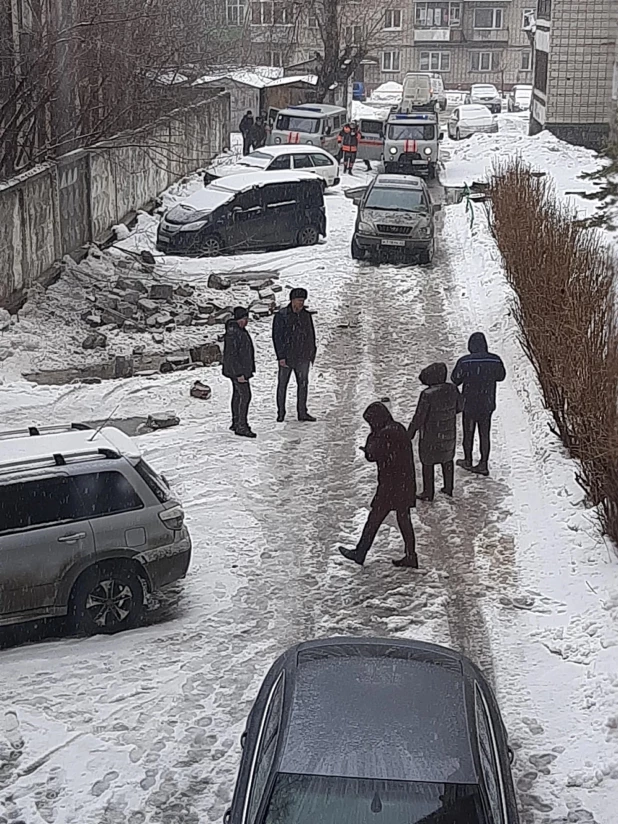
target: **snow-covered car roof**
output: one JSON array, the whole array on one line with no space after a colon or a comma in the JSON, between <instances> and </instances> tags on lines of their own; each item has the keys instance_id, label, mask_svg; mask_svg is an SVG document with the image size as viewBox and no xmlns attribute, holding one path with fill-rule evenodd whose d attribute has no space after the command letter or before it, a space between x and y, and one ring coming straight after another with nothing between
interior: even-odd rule
<instances>
[{"instance_id":1,"label":"snow-covered car roof","mask_svg":"<svg viewBox=\"0 0 618 824\"><path fill-rule=\"evenodd\" d=\"M497 89L495 85L491 84L473 84L471 87L471 91L485 90L492 91L497 93Z\"/></svg>"},{"instance_id":2,"label":"snow-covered car roof","mask_svg":"<svg viewBox=\"0 0 618 824\"><path fill-rule=\"evenodd\" d=\"M307 103L294 106L289 106L280 110L277 115L292 115L300 113L310 116L325 116L333 114L338 114L346 111L343 107L327 104Z\"/></svg>"},{"instance_id":3,"label":"snow-covered car roof","mask_svg":"<svg viewBox=\"0 0 618 824\"><path fill-rule=\"evenodd\" d=\"M245 173L234 174L215 181L208 186L197 191L187 198L179 201L178 206L190 207L198 211L212 211L228 202L237 194L255 187L276 183L286 183L306 181L316 182L320 179L312 172L278 170L276 171L249 171Z\"/></svg>"},{"instance_id":4,"label":"snow-covered car roof","mask_svg":"<svg viewBox=\"0 0 618 824\"><path fill-rule=\"evenodd\" d=\"M0 433L0 469L16 462L27 462L42 461L47 457L52 461L54 455L73 455L86 452L95 453L99 449L111 450L127 458L140 459L141 452L131 438L115 427L105 427L98 431L91 429L80 430L66 429L62 431L46 432L42 427L39 434L28 435L26 431L19 433Z\"/></svg>"},{"instance_id":5,"label":"snow-covered car roof","mask_svg":"<svg viewBox=\"0 0 618 824\"><path fill-rule=\"evenodd\" d=\"M292 144L280 144L278 145L265 146L246 156L250 158L253 154L262 153L266 153L274 157L287 154L306 154L307 152L316 153L333 157L328 152L320 147L306 144L300 144L296 145ZM242 160L238 162L242 164Z\"/></svg>"},{"instance_id":6,"label":"snow-covered car roof","mask_svg":"<svg viewBox=\"0 0 618 824\"><path fill-rule=\"evenodd\" d=\"M457 108L462 116L469 116L482 115L485 117L492 118L492 114L486 106L481 104L464 104L457 107Z\"/></svg>"},{"instance_id":7,"label":"snow-covered car roof","mask_svg":"<svg viewBox=\"0 0 618 824\"><path fill-rule=\"evenodd\" d=\"M214 176L223 177L240 174L246 174L253 170L265 169L267 164L274 158L285 155L310 154L318 154L328 157L334 164L334 159L330 153L319 147L304 144L296 145L281 145L265 146L253 152L234 163L221 162L212 164L206 171Z\"/></svg>"}]
</instances>

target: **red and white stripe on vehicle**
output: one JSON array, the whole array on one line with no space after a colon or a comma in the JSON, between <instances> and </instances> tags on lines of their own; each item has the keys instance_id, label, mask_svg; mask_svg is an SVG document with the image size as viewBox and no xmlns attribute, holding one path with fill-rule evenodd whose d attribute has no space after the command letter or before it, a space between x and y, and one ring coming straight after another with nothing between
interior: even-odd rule
<instances>
[{"instance_id":1,"label":"red and white stripe on vehicle","mask_svg":"<svg viewBox=\"0 0 618 824\"><path fill-rule=\"evenodd\" d=\"M417 150L417 140L404 140L404 152L411 152L415 153Z\"/></svg>"},{"instance_id":2,"label":"red and white stripe on vehicle","mask_svg":"<svg viewBox=\"0 0 618 824\"><path fill-rule=\"evenodd\" d=\"M300 143L300 133L298 132L288 132L288 138L287 142L290 144L296 144Z\"/></svg>"}]
</instances>

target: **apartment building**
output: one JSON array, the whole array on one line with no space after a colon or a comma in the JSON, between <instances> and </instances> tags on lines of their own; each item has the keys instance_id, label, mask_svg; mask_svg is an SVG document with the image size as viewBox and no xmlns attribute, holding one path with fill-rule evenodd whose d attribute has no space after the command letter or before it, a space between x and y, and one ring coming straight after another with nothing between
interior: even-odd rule
<instances>
[{"instance_id":1,"label":"apartment building","mask_svg":"<svg viewBox=\"0 0 618 824\"><path fill-rule=\"evenodd\" d=\"M618 53L617 48L618 0L539 0L536 13L535 28L534 90L532 107L531 132L535 133L545 128L569 142L597 149L602 148L615 125L616 103L618 96Z\"/></svg>"}]
</instances>

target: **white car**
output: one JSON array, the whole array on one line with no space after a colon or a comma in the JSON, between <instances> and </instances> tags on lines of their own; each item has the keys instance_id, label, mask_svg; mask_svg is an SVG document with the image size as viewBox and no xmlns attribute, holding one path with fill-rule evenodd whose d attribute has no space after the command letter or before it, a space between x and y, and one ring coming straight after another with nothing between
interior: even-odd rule
<instances>
[{"instance_id":1,"label":"white car","mask_svg":"<svg viewBox=\"0 0 618 824\"><path fill-rule=\"evenodd\" d=\"M455 108L449 118L447 125L449 137L455 140L460 140L470 136L475 133L498 133L498 124L496 116L491 113L485 105L463 105Z\"/></svg>"},{"instance_id":2,"label":"white car","mask_svg":"<svg viewBox=\"0 0 618 824\"><path fill-rule=\"evenodd\" d=\"M533 89L531 85L515 85L509 94L507 100L507 107L509 112L522 112L527 111L531 108L532 94Z\"/></svg>"},{"instance_id":3,"label":"white car","mask_svg":"<svg viewBox=\"0 0 618 824\"><path fill-rule=\"evenodd\" d=\"M466 104L478 104L486 106L492 113L500 113L502 109L502 99L499 92L493 84L474 84L466 98Z\"/></svg>"},{"instance_id":4,"label":"white car","mask_svg":"<svg viewBox=\"0 0 618 824\"><path fill-rule=\"evenodd\" d=\"M232 175L247 173L247 171L298 170L314 173L325 181L325 186L334 186L340 182L339 165L336 159L328 152L320 148L303 145L274 145L262 147L233 163L226 163L222 157L207 169L204 179L206 185L218 179Z\"/></svg>"}]
</instances>

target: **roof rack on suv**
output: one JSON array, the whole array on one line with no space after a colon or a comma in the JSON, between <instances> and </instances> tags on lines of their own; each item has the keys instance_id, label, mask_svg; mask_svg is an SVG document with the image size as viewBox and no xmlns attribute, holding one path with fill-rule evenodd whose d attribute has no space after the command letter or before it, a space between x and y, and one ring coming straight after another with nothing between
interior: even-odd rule
<instances>
[{"instance_id":1,"label":"roof rack on suv","mask_svg":"<svg viewBox=\"0 0 618 824\"><path fill-rule=\"evenodd\" d=\"M117 459L121 458L121 454L115 450L107 448L89 448L68 452L60 452L38 457L23 458L7 462L0 464L0 474L4 474L14 472L21 469L36 468L50 466L64 466L69 462L82 460L105 459Z\"/></svg>"},{"instance_id":2,"label":"roof rack on suv","mask_svg":"<svg viewBox=\"0 0 618 824\"><path fill-rule=\"evenodd\" d=\"M0 431L0 439L17 438L26 435L33 436L74 431L86 431L92 428L85 423L72 423L69 425L53 425L40 427L32 426L26 428L13 430Z\"/></svg>"}]
</instances>

